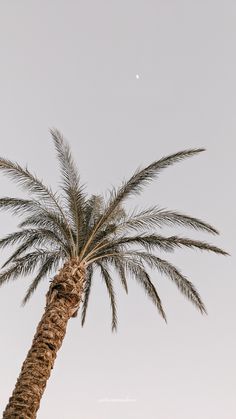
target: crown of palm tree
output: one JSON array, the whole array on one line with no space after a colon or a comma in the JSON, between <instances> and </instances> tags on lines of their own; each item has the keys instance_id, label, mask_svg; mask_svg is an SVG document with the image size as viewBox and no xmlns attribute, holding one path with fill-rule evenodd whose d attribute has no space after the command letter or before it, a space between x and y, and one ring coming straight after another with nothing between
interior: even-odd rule
<instances>
[{"instance_id":1,"label":"crown of palm tree","mask_svg":"<svg viewBox=\"0 0 236 419\"><path fill-rule=\"evenodd\" d=\"M153 207L141 211L125 212L123 206L126 199L141 192L144 186L157 177L161 170L175 163L204 151L204 149L192 149L179 152L160 159L141 170L137 170L129 180L125 182L117 189L112 190L107 202L100 196L93 195L88 197L85 192L71 154L69 147L58 130L54 129L51 132L60 166L61 176L61 194L55 193L25 167L0 157L0 170L7 175L29 194L31 199L4 197L0 199L0 208L24 218L20 222L18 231L9 234L0 240L0 248L17 244L16 249L3 266L0 275L0 285L10 280L14 280L23 275L28 275L37 270L24 298L23 303L27 302L43 278L50 275L67 260L74 259L86 266L86 278L82 310L82 324L84 324L92 282L93 272L97 268L105 284L110 300L112 312L112 329L115 330L117 326L116 299L111 274L111 268L117 271L123 287L128 293L127 276L132 275L144 289L157 308L162 317L166 320L166 316L156 289L146 268L156 269L174 282L180 290L203 314L207 311L194 285L172 264L156 255L157 250L169 252L181 247L196 248L226 255L225 251L205 242L177 236L164 237L157 231L164 226L182 226L215 234L219 234L214 227L196 218L177 212Z\"/></svg>"}]
</instances>

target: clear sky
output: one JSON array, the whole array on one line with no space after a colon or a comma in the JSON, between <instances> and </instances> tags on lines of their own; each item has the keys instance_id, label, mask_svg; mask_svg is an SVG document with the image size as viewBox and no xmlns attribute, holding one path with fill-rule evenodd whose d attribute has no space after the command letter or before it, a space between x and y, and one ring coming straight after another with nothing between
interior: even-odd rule
<instances>
[{"instance_id":1,"label":"clear sky","mask_svg":"<svg viewBox=\"0 0 236 419\"><path fill-rule=\"evenodd\" d=\"M59 354L38 413L38 419L236 419L235 388L236 367L235 308L235 210L236 66L235 50L236 38L236 2L231 0L177 1L144 0L94 1L51 0L31 1L1 0L0 5L0 154L27 165L55 189L58 183L58 172L53 148L48 129L54 126L61 130L70 143L82 177L89 193L102 193L113 185L117 185L137 168L165 155L185 148L206 147L207 152L166 170L139 198L129 202L128 206L148 207L156 204L194 215L214 224L222 232L219 237L209 237L205 234L189 232L190 237L208 240L232 253L230 258L188 250L179 251L168 257L194 282L208 309L208 316L202 317L168 280L157 273L152 273L168 316L168 325L165 324L138 285L131 281L128 298L121 290L117 281L119 327L116 335L110 333L110 310L108 298L99 277L95 278L86 327L81 329L79 318L71 320L64 344ZM0 366L0 408L2 412L10 395L41 315L45 302L44 298L48 284L47 279L24 309L19 306L30 279L24 278L0 289L0 329L1 333ZM11 232L16 228L17 220L1 212L0 235ZM0 195L23 195L2 175L0 181ZM9 254L6 250L0 257L1 264ZM187 235L183 229L174 231Z\"/></svg>"}]
</instances>

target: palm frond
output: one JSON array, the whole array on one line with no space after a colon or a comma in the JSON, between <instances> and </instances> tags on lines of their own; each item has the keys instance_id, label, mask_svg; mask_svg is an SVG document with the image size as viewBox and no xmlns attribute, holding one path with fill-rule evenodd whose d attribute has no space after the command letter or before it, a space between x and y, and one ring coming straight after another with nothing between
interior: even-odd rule
<instances>
[{"instance_id":1,"label":"palm frond","mask_svg":"<svg viewBox=\"0 0 236 419\"><path fill-rule=\"evenodd\" d=\"M126 212L122 205L122 201L121 203L119 203L107 218L105 223L104 224L112 225L116 224L125 218L126 214ZM111 192L111 196L113 196L113 192Z\"/></svg>"},{"instance_id":2,"label":"palm frond","mask_svg":"<svg viewBox=\"0 0 236 419\"><path fill-rule=\"evenodd\" d=\"M127 218L121 223L116 225L113 232L117 234L123 231L135 230L136 231L144 230L146 231L151 228L160 228L164 225L169 226L181 226L195 229L205 231L209 233L215 234L219 234L215 228L209 224L197 218L186 215L179 212L160 209L154 207L142 211L137 213L134 212Z\"/></svg>"},{"instance_id":3,"label":"palm frond","mask_svg":"<svg viewBox=\"0 0 236 419\"><path fill-rule=\"evenodd\" d=\"M104 198L100 195L93 195L86 201L85 212L85 222L87 227L92 227L97 221L100 217L103 212L104 208Z\"/></svg>"},{"instance_id":4,"label":"palm frond","mask_svg":"<svg viewBox=\"0 0 236 419\"><path fill-rule=\"evenodd\" d=\"M65 141L61 133L56 129L50 130L54 143L57 153L58 158L60 165L62 177L62 188L65 194L66 201L69 211L72 222L73 223L76 235L76 246L78 245L79 235L83 225L84 220L85 197L82 186L80 184L80 180L77 169L73 160L69 146Z\"/></svg>"},{"instance_id":5,"label":"palm frond","mask_svg":"<svg viewBox=\"0 0 236 419\"><path fill-rule=\"evenodd\" d=\"M201 250L211 251L211 252L223 255L229 255L227 252L222 249L218 247L203 241L194 240L177 236L171 236L166 238L166 243L169 243L172 247L173 245L173 249L176 247L180 247L197 248ZM165 239L163 236L163 241L165 241Z\"/></svg>"},{"instance_id":6,"label":"palm frond","mask_svg":"<svg viewBox=\"0 0 236 419\"><path fill-rule=\"evenodd\" d=\"M45 245L55 247L55 245L65 251L66 251L64 244L57 235L53 232L49 230L43 229L37 229L33 234L29 235L29 233L27 233L28 237L16 250L7 260L2 266L2 268L9 264L12 261L17 258L27 250L34 246L40 246Z\"/></svg>"},{"instance_id":7,"label":"palm frond","mask_svg":"<svg viewBox=\"0 0 236 419\"><path fill-rule=\"evenodd\" d=\"M177 268L167 261L149 253L135 251L133 252L127 252L127 256L133 257L146 263L149 267L153 269L157 269L161 274L164 274L174 282L183 295L193 303L199 310L202 314L206 313L206 309L203 303L199 294L194 286Z\"/></svg>"},{"instance_id":8,"label":"palm frond","mask_svg":"<svg viewBox=\"0 0 236 419\"><path fill-rule=\"evenodd\" d=\"M48 203L48 205L59 211L61 213L63 212L54 194L51 189L44 185L42 181L40 180L34 175L26 168L21 167L18 163L2 158L0 158L0 169L22 188L31 194L35 194L38 198Z\"/></svg>"},{"instance_id":9,"label":"palm frond","mask_svg":"<svg viewBox=\"0 0 236 419\"><path fill-rule=\"evenodd\" d=\"M92 195L86 202L84 210L84 221L83 230L81 233L81 240L84 244L88 239L90 234L95 224L100 217L103 211L104 207L104 200L102 196L98 195ZM82 249L77 249L80 250Z\"/></svg>"},{"instance_id":10,"label":"palm frond","mask_svg":"<svg viewBox=\"0 0 236 419\"><path fill-rule=\"evenodd\" d=\"M37 275L30 285L22 302L22 305L25 305L28 301L34 292L37 288L42 279L45 278L46 275L50 274L52 270L56 270L58 266L62 256L61 252L53 252L55 253L50 253L45 259L42 264Z\"/></svg>"},{"instance_id":11,"label":"palm frond","mask_svg":"<svg viewBox=\"0 0 236 419\"><path fill-rule=\"evenodd\" d=\"M135 194L139 194L142 190L144 186L157 177L161 170L165 169L171 165L181 161L182 160L193 156L205 150L203 149L192 149L190 150L184 150L168 156L162 158L154 162L145 168L140 170L139 168L130 179L126 182L124 182L117 192L113 191L111 199L104 217L106 217L125 199L130 196Z\"/></svg>"},{"instance_id":12,"label":"palm frond","mask_svg":"<svg viewBox=\"0 0 236 419\"><path fill-rule=\"evenodd\" d=\"M123 223L115 223L96 234L96 238L92 241L94 242L88 246L85 254L86 258L90 252L94 253L96 249L102 248L108 243L118 237L122 233L126 233L130 230L133 230L143 234L142 229L146 232L151 228L160 227L164 225L179 225L209 232L213 234L218 234L218 231L211 225L196 218L172 211L161 210L154 207L138 213L133 212L129 217L124 218ZM172 250L169 245L165 250L169 251Z\"/></svg>"},{"instance_id":13,"label":"palm frond","mask_svg":"<svg viewBox=\"0 0 236 419\"><path fill-rule=\"evenodd\" d=\"M34 243L37 239L39 237L37 232L35 235L31 237L27 240L21 245L17 248L15 252L13 252L13 253L2 266L3 269L6 265L7 265L12 261L21 255L27 250L32 247Z\"/></svg>"},{"instance_id":14,"label":"palm frond","mask_svg":"<svg viewBox=\"0 0 236 419\"><path fill-rule=\"evenodd\" d=\"M128 287L126 278L125 269L122 263L119 258L114 258L114 266L118 273L122 285L125 290L126 294L128 294ZM111 260L113 261L112 257Z\"/></svg>"},{"instance_id":15,"label":"palm frond","mask_svg":"<svg viewBox=\"0 0 236 419\"><path fill-rule=\"evenodd\" d=\"M139 194L142 190L143 186L147 185L150 181L157 177L160 171L186 158L191 157L205 150L200 148L198 149L194 149L181 151L163 158L154 162L145 168L137 170L134 174L128 181L124 182L118 190L112 190L111 196L104 213L100 218L90 235L87 244L86 243L82 252L82 256L93 239L100 227L105 223L120 204L126 199L131 196L135 194Z\"/></svg>"},{"instance_id":16,"label":"palm frond","mask_svg":"<svg viewBox=\"0 0 236 419\"><path fill-rule=\"evenodd\" d=\"M35 202L36 201L17 198L9 197L2 197L4 198L0 198L0 210L12 211L10 212L15 215L19 213L21 215L25 213L31 212L35 207Z\"/></svg>"},{"instance_id":17,"label":"palm frond","mask_svg":"<svg viewBox=\"0 0 236 419\"><path fill-rule=\"evenodd\" d=\"M177 245L168 240L168 238L151 234L153 235L145 235L140 234L140 235L124 237L124 236L118 239L114 239L106 240L103 244L103 242L97 244L92 251L85 255L85 259L89 262L96 260L102 257L103 258L108 253L117 253L124 249L128 246L138 245L144 247L147 251L151 250L156 247L164 251L172 252Z\"/></svg>"},{"instance_id":18,"label":"palm frond","mask_svg":"<svg viewBox=\"0 0 236 419\"><path fill-rule=\"evenodd\" d=\"M27 240L33 235L37 233L39 231L36 229L26 229L22 230L11 233L0 239L0 248L2 248L2 249L8 246L18 244L16 243L21 242Z\"/></svg>"},{"instance_id":19,"label":"palm frond","mask_svg":"<svg viewBox=\"0 0 236 419\"><path fill-rule=\"evenodd\" d=\"M33 272L33 271L36 267L38 263L43 263L48 254L51 253L45 250L38 250L27 254L20 258L15 259L14 263L12 266L0 273L0 286L4 283L10 280L14 280L18 278L20 276L24 276L29 274Z\"/></svg>"},{"instance_id":20,"label":"palm frond","mask_svg":"<svg viewBox=\"0 0 236 419\"><path fill-rule=\"evenodd\" d=\"M35 227L41 230L46 230L54 234L60 242L62 244L69 254L72 254L72 250L73 244L71 237L66 227L61 218L54 214L47 214L38 212L37 214L27 217L19 224L19 228L31 227Z\"/></svg>"},{"instance_id":21,"label":"palm frond","mask_svg":"<svg viewBox=\"0 0 236 419\"><path fill-rule=\"evenodd\" d=\"M202 250L212 251L212 252L224 255L228 255L228 253L221 249L206 242L189 239L176 236L165 237L163 236L152 234L148 235L140 234L142 235L124 237L114 240L107 244L106 243L102 245L97 248L97 256L109 250L110 252L111 246L132 245L136 244L144 247L145 249L150 250L157 247L162 250L170 252L175 250L177 248L183 247L194 248L198 248Z\"/></svg>"},{"instance_id":22,"label":"palm frond","mask_svg":"<svg viewBox=\"0 0 236 419\"><path fill-rule=\"evenodd\" d=\"M51 209L59 213L67 226L68 230L71 231L69 224L58 199L49 187L45 186L41 180L40 180L34 175L26 168L21 167L19 164L3 158L0 158L0 169L3 173L7 175L23 189L27 191L30 194L34 194L40 200L44 203Z\"/></svg>"},{"instance_id":23,"label":"palm frond","mask_svg":"<svg viewBox=\"0 0 236 419\"><path fill-rule=\"evenodd\" d=\"M99 262L96 264L100 267L101 275L105 283L108 293L110 300L111 307L112 313L112 331L116 331L117 329L117 319L116 304L115 293L113 288L112 279L108 270L104 265L103 263Z\"/></svg>"},{"instance_id":24,"label":"palm frond","mask_svg":"<svg viewBox=\"0 0 236 419\"><path fill-rule=\"evenodd\" d=\"M158 310L159 313L163 318L166 322L166 316L164 310L162 306L161 300L156 290L156 289L151 280L150 277L142 265L138 260L133 260L130 258L125 257L121 259L128 273L135 277L136 281L143 287L147 295L151 300L154 304Z\"/></svg>"},{"instance_id":25,"label":"palm frond","mask_svg":"<svg viewBox=\"0 0 236 419\"><path fill-rule=\"evenodd\" d=\"M83 327L85 322L86 317L89 300L91 289L93 272L93 268L91 264L87 269L87 273L85 287L84 291L82 307L81 318L81 323Z\"/></svg>"},{"instance_id":26,"label":"palm frond","mask_svg":"<svg viewBox=\"0 0 236 419\"><path fill-rule=\"evenodd\" d=\"M60 232L67 241L71 239L71 234L61 215L53 210L45 206L41 203L35 200L29 200L9 197L5 197L0 199L0 209L9 210L15 215L23 216L26 212L30 214L19 225L19 227L31 226L33 225L39 227L46 228L50 227L50 229Z\"/></svg>"}]
</instances>

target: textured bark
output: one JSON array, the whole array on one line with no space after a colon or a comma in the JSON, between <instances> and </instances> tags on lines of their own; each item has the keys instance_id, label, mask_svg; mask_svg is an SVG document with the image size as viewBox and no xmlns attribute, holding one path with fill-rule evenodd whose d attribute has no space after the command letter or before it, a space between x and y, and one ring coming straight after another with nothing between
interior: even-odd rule
<instances>
[{"instance_id":1,"label":"textured bark","mask_svg":"<svg viewBox=\"0 0 236 419\"><path fill-rule=\"evenodd\" d=\"M40 402L56 358L57 352L61 347L66 331L68 320L76 314L82 297L85 277L85 268L79 264L77 259L70 259L53 279L46 297L46 304L45 311L38 326L30 349L24 362L13 393L3 414L3 419L11 419L15 418L22 419L34 419L39 408Z\"/></svg>"}]
</instances>

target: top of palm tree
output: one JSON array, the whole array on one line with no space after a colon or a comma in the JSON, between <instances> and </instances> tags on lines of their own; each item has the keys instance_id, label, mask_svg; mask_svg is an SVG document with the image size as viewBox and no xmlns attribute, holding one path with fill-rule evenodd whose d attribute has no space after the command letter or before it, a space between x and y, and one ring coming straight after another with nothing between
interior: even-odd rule
<instances>
[{"instance_id":1,"label":"top of palm tree","mask_svg":"<svg viewBox=\"0 0 236 419\"><path fill-rule=\"evenodd\" d=\"M224 255L228 254L219 248L205 242L177 236L163 236L158 232L164 225L173 226L181 226L214 234L218 234L217 230L211 225L196 218L177 212L154 207L129 213L124 212L123 204L127 198L140 193L147 184L158 176L162 169L200 153L205 149L184 150L155 161L144 169L137 170L129 180L122 183L120 187L111 191L107 202L100 196L87 196L81 183L79 175L71 154L69 146L59 131L52 128L51 133L59 161L61 176L60 195L54 192L27 169L5 158L0 158L0 170L15 182L30 195L30 199L7 197L0 198L0 208L22 217L18 230L0 239L0 249L13 244L18 246L3 266L0 275L0 285L23 275L32 274L37 268L37 273L30 285L22 303L27 302L41 280L59 267L67 260L75 258L86 266L86 281L82 311L82 324L84 324L88 303L94 269L98 269L107 289L110 299L112 311L112 330L117 328L116 301L110 267L116 268L126 293L128 290L127 275L131 275L139 282L155 305L162 317L166 318L160 299L145 267L154 268L171 279L179 289L203 314L207 311L194 285L172 264L156 255L155 250L173 251L179 247L199 248Z\"/></svg>"}]
</instances>

